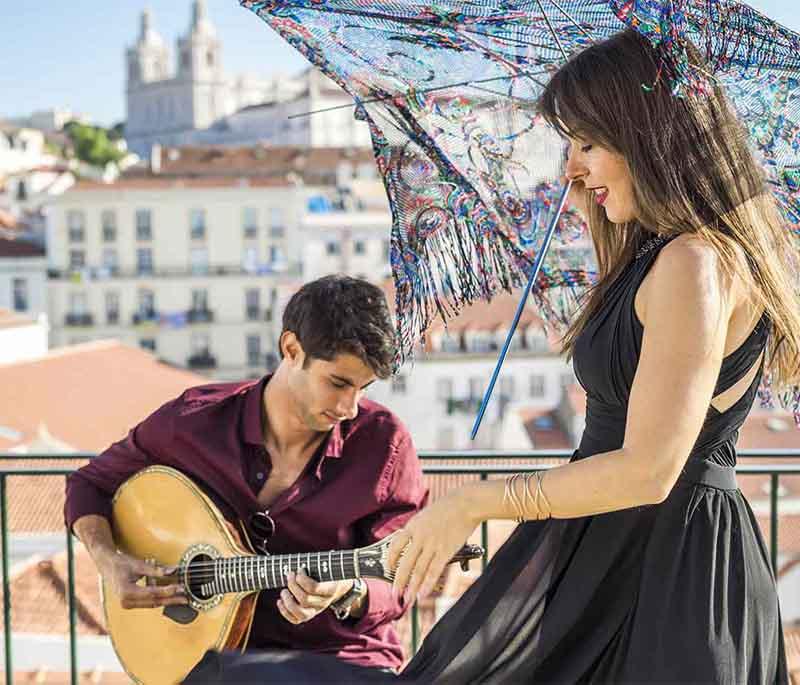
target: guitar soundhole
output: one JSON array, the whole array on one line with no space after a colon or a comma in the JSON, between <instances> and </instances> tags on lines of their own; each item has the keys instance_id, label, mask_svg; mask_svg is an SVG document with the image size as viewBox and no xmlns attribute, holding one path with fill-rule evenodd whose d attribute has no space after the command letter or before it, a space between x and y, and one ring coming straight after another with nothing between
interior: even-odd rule
<instances>
[{"instance_id":1,"label":"guitar soundhole","mask_svg":"<svg viewBox=\"0 0 800 685\"><path fill-rule=\"evenodd\" d=\"M214 580L214 560L209 556L205 554L199 554L190 561L186 575L186 582L189 592L196 598L200 600L208 600L214 595L202 587L210 583Z\"/></svg>"}]
</instances>

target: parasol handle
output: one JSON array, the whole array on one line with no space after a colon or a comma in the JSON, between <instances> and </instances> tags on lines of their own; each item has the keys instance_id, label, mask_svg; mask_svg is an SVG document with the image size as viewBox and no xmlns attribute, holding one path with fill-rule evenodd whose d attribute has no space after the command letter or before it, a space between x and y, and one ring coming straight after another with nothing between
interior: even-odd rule
<instances>
[{"instance_id":1,"label":"parasol handle","mask_svg":"<svg viewBox=\"0 0 800 685\"><path fill-rule=\"evenodd\" d=\"M499 356L489 384L484 396L471 432L471 441L475 439L490 398L509 348L511 341L520 319L523 310L539 272L550 245L555 228L562 213L573 182L569 179L560 198L557 211L551 221L536 259L532 272L519 303L514 318Z\"/></svg>"}]
</instances>

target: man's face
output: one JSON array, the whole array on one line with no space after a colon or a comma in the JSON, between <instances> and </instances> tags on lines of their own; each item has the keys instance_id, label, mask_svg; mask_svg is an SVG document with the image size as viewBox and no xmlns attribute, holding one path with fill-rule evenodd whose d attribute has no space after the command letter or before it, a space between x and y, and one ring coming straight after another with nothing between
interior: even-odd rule
<instances>
[{"instance_id":1,"label":"man's face","mask_svg":"<svg viewBox=\"0 0 800 685\"><path fill-rule=\"evenodd\" d=\"M371 368L354 355L348 354L339 354L330 361L308 358L301 352L299 356L292 360L289 377L289 386L299 418L312 430L326 433L341 421L355 418L358 412L358 403L367 387L377 379Z\"/></svg>"}]
</instances>

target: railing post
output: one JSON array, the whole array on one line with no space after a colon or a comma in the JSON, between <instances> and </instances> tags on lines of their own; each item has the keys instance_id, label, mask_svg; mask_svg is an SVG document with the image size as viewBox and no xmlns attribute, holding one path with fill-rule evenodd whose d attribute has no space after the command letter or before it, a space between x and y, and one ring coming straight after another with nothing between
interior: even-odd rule
<instances>
[{"instance_id":1,"label":"railing post","mask_svg":"<svg viewBox=\"0 0 800 685\"><path fill-rule=\"evenodd\" d=\"M778 498L779 476L776 472L771 475L770 500L770 555L773 573L777 581L778 567L778 524L779 520L778 513Z\"/></svg>"},{"instance_id":2,"label":"railing post","mask_svg":"<svg viewBox=\"0 0 800 685\"><path fill-rule=\"evenodd\" d=\"M79 685L76 628L75 576L74 569L74 551L73 538L70 530L67 529L67 561L68 581L67 585L68 595L69 632L70 646L70 679L71 685Z\"/></svg>"},{"instance_id":3,"label":"railing post","mask_svg":"<svg viewBox=\"0 0 800 685\"><path fill-rule=\"evenodd\" d=\"M418 606L415 601L412 607L411 618L412 644L412 654L416 654L418 648L419 636L419 627L418 623L419 619L418 610Z\"/></svg>"},{"instance_id":4,"label":"railing post","mask_svg":"<svg viewBox=\"0 0 800 685\"><path fill-rule=\"evenodd\" d=\"M9 559L7 499L6 484L7 478L5 474L0 474L0 528L2 532L2 566L4 639L4 657L5 679L6 685L13 685L13 669L11 635L11 600L10 596Z\"/></svg>"},{"instance_id":5,"label":"railing post","mask_svg":"<svg viewBox=\"0 0 800 685\"><path fill-rule=\"evenodd\" d=\"M485 570L488 564L488 557L489 553L488 548L488 521L484 520L481 524L481 544L484 551L481 562L482 564L482 571ZM485 481L489 478L487 472L482 472L480 477L481 481Z\"/></svg>"}]
</instances>

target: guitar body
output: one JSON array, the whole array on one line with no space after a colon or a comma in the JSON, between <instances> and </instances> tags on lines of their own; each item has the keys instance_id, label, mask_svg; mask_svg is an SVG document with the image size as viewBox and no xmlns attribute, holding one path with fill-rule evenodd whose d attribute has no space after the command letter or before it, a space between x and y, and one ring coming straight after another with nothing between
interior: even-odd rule
<instances>
[{"instance_id":1,"label":"guitar body","mask_svg":"<svg viewBox=\"0 0 800 685\"><path fill-rule=\"evenodd\" d=\"M134 682L146 685L172 685L180 682L200 660L208 649L244 648L254 616L256 592L245 592L220 595L215 604L196 611L189 608L172 618L165 614L165 607L146 609L124 609L110 586L101 582L105 617L114 648L125 670ZM242 548L231 533L223 516L207 496L186 476L168 467L154 466L137 473L118 489L112 505L112 524L115 541L120 551L141 559L152 559L163 565L178 565L193 542L200 541L221 556L239 556L253 554Z\"/></svg>"}]
</instances>

